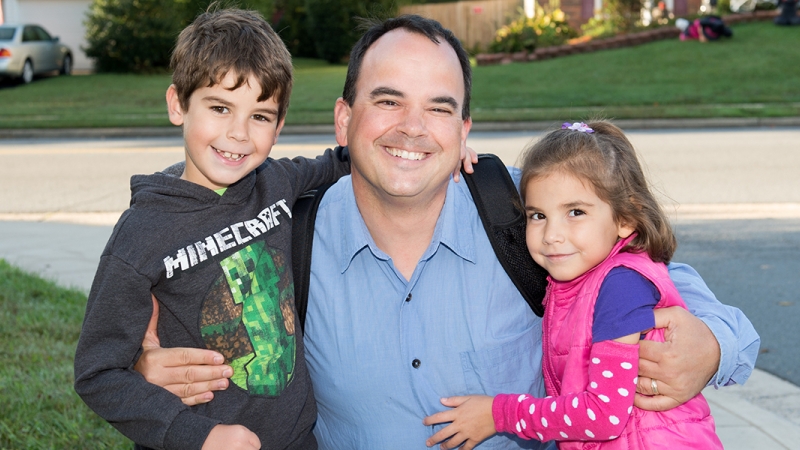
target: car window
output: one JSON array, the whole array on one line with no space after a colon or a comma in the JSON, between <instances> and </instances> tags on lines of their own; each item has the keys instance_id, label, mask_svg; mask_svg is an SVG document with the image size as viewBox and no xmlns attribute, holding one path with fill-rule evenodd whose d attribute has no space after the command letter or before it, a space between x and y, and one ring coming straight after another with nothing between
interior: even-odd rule
<instances>
[{"instance_id":1,"label":"car window","mask_svg":"<svg viewBox=\"0 0 800 450\"><path fill-rule=\"evenodd\" d=\"M42 28L38 26L34 27L39 37L39 40L46 41L51 41L52 39L51 35L45 30Z\"/></svg>"},{"instance_id":2,"label":"car window","mask_svg":"<svg viewBox=\"0 0 800 450\"><path fill-rule=\"evenodd\" d=\"M0 27L0 41L10 41L14 39L15 31L16 33L16 28L6 27Z\"/></svg>"},{"instance_id":3,"label":"car window","mask_svg":"<svg viewBox=\"0 0 800 450\"><path fill-rule=\"evenodd\" d=\"M22 41L25 42L33 41L37 41L40 39L39 36L34 27L30 26L25 26L23 32Z\"/></svg>"}]
</instances>

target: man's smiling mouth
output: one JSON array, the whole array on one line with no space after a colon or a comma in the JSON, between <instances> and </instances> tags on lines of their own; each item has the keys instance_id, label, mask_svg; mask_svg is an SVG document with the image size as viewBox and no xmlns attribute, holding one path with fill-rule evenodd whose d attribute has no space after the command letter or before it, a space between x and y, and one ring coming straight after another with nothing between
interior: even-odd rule
<instances>
[{"instance_id":1,"label":"man's smiling mouth","mask_svg":"<svg viewBox=\"0 0 800 450\"><path fill-rule=\"evenodd\" d=\"M427 153L411 152L406 150L396 149L397 148L384 147L389 154L393 156L408 160L421 160L427 157Z\"/></svg>"}]
</instances>

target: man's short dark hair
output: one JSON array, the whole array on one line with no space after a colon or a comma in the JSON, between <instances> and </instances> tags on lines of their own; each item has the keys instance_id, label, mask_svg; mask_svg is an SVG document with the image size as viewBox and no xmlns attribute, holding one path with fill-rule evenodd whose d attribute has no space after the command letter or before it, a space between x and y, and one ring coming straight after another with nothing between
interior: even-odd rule
<instances>
[{"instance_id":1,"label":"man's short dark hair","mask_svg":"<svg viewBox=\"0 0 800 450\"><path fill-rule=\"evenodd\" d=\"M469 110L471 91L471 69L469 57L460 42L451 31L445 28L437 21L416 15L404 15L382 21L372 19L363 19L362 23L369 28L354 46L350 55L347 74L342 97L351 107L354 103L356 95L356 84L364 56L368 49L381 37L390 31L397 29L402 29L412 33L422 34L438 45L441 39L445 40L454 50L459 60L462 70L464 85L464 98L462 108L462 119L467 120L470 116Z\"/></svg>"}]
</instances>

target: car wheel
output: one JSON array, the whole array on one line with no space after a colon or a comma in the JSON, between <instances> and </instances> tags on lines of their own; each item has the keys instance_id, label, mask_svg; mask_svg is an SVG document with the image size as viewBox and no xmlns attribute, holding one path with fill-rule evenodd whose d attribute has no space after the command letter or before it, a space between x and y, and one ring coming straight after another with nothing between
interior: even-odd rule
<instances>
[{"instance_id":1,"label":"car wheel","mask_svg":"<svg viewBox=\"0 0 800 450\"><path fill-rule=\"evenodd\" d=\"M23 67L21 79L24 84L28 84L33 80L34 74L33 66L30 60L26 60Z\"/></svg>"},{"instance_id":2,"label":"car wheel","mask_svg":"<svg viewBox=\"0 0 800 450\"><path fill-rule=\"evenodd\" d=\"M72 62L71 55L68 54L64 56L62 66L60 72L61 75L70 75L72 70Z\"/></svg>"}]
</instances>

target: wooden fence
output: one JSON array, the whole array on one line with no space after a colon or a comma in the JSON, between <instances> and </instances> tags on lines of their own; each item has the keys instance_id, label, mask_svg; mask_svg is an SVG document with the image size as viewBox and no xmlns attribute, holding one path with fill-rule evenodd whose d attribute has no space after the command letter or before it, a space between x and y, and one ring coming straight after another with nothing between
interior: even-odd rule
<instances>
[{"instance_id":1,"label":"wooden fence","mask_svg":"<svg viewBox=\"0 0 800 450\"><path fill-rule=\"evenodd\" d=\"M399 14L416 14L437 20L446 28L451 30L467 49L471 49L479 44L484 50L491 43L497 30L517 17L523 4L522 0L485 0L481 1L463 1L448 3L401 6Z\"/></svg>"}]
</instances>

